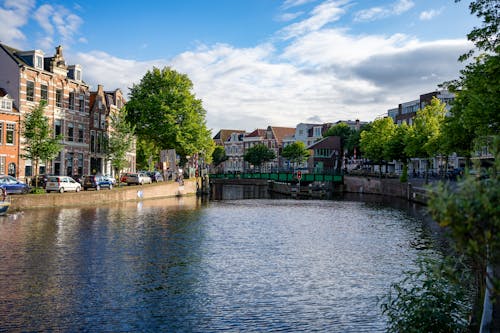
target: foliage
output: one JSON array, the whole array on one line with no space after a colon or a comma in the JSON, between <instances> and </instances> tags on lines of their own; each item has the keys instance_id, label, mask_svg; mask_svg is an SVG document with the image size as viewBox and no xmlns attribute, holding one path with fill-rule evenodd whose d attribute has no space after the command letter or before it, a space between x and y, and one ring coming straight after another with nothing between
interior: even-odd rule
<instances>
[{"instance_id":1,"label":"foliage","mask_svg":"<svg viewBox=\"0 0 500 333\"><path fill-rule=\"evenodd\" d=\"M300 141L297 141L283 148L281 156L286 159L290 160L291 162L296 164L304 162L310 155L310 153L306 148L304 143Z\"/></svg>"},{"instance_id":2,"label":"foliage","mask_svg":"<svg viewBox=\"0 0 500 333\"><path fill-rule=\"evenodd\" d=\"M476 27L467 35L468 39L473 42L478 50L483 50L489 52L498 53L500 44L499 36L500 18L500 14L499 5L497 0L477 0L471 2L469 5L470 13L482 19L482 27ZM462 56L461 59L464 60L471 56L473 51L470 52ZM460 0L455 0L455 2L460 2Z\"/></svg>"},{"instance_id":3,"label":"foliage","mask_svg":"<svg viewBox=\"0 0 500 333\"><path fill-rule=\"evenodd\" d=\"M213 165L216 167L228 159L225 150L223 146L216 146L214 150L213 149L212 157Z\"/></svg>"},{"instance_id":4,"label":"foliage","mask_svg":"<svg viewBox=\"0 0 500 333\"><path fill-rule=\"evenodd\" d=\"M445 106L447 105L434 97L429 105L428 105L423 109L418 111L408 136L408 143L405 153L413 157L431 157L440 151L441 128L445 118L446 111Z\"/></svg>"},{"instance_id":5,"label":"foliage","mask_svg":"<svg viewBox=\"0 0 500 333\"><path fill-rule=\"evenodd\" d=\"M340 123L331 127L325 132L323 136L325 137L332 136L337 136L341 138L341 143L345 143L352 133L354 131L345 123Z\"/></svg>"},{"instance_id":6,"label":"foliage","mask_svg":"<svg viewBox=\"0 0 500 333\"><path fill-rule=\"evenodd\" d=\"M364 131L369 131L371 128L371 123L369 123L361 126L359 130L353 130L351 134L347 140L345 144L345 149L347 152L349 156L354 156L354 151L356 151L357 158L360 158L361 154L361 152L359 148L360 146L361 132Z\"/></svg>"},{"instance_id":7,"label":"foliage","mask_svg":"<svg viewBox=\"0 0 500 333\"><path fill-rule=\"evenodd\" d=\"M273 160L276 156L274 152L263 144L257 144L246 151L244 155L244 161L245 161L255 166L260 167L264 163Z\"/></svg>"},{"instance_id":8,"label":"foliage","mask_svg":"<svg viewBox=\"0 0 500 333\"><path fill-rule=\"evenodd\" d=\"M461 270L461 276L452 276L458 271L448 263L428 258L420 258L417 262L418 266L417 270L404 272L404 278L397 283L392 284L389 292L381 301L382 312L388 317L388 323L387 332L394 332L417 333L424 332L466 332L468 327L467 317L470 312L467 289L455 282L459 281L463 283L470 280L470 275Z\"/></svg>"},{"instance_id":9,"label":"foliage","mask_svg":"<svg viewBox=\"0 0 500 333\"><path fill-rule=\"evenodd\" d=\"M191 93L193 86L187 75L181 74L165 66L163 69L154 68L146 73L139 84L134 84L131 89L130 100L127 104L127 121L135 126L135 132L139 138L152 143L159 149L174 149L183 158L202 152L206 156L210 156L214 147L209 129L207 129L205 120L206 112L202 106L202 102Z\"/></svg>"},{"instance_id":10,"label":"foliage","mask_svg":"<svg viewBox=\"0 0 500 333\"><path fill-rule=\"evenodd\" d=\"M391 118L387 117L385 118L376 119L372 124L370 129L361 132L360 146L365 157L377 163L381 164L386 158L385 154L386 152L386 147L394 133L396 129L396 126Z\"/></svg>"},{"instance_id":11,"label":"foliage","mask_svg":"<svg viewBox=\"0 0 500 333\"><path fill-rule=\"evenodd\" d=\"M60 142L62 139L61 135L54 138L48 119L44 114L44 109L46 105L46 101L41 101L40 104L27 114L22 124L23 129L22 134L25 140L25 146L24 151L21 155L23 158L32 160L34 164L34 175L37 182L38 180L38 166L40 161L45 161L53 159L60 151L62 146Z\"/></svg>"},{"instance_id":12,"label":"foliage","mask_svg":"<svg viewBox=\"0 0 500 333\"><path fill-rule=\"evenodd\" d=\"M116 172L118 174L127 166L128 162L126 155L132 148L135 140L133 133L134 133L134 127L130 125L126 120L126 108L123 108L116 113L109 114L111 131L106 145L106 156L109 161Z\"/></svg>"},{"instance_id":13,"label":"foliage","mask_svg":"<svg viewBox=\"0 0 500 333\"><path fill-rule=\"evenodd\" d=\"M446 227L450 230L458 250L470 256L483 273L488 262L500 263L500 240L498 236L500 229L500 136L497 136L494 141L495 149L495 166L490 170L488 179L482 179L476 175L466 174L453 188L448 184L441 183L432 194L428 202L429 210L433 217L441 226Z\"/></svg>"}]
</instances>

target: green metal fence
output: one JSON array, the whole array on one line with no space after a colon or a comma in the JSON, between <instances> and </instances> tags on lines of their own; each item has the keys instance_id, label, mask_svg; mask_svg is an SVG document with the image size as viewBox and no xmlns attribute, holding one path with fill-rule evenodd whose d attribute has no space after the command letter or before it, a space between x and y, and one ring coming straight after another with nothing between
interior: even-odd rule
<instances>
[{"instance_id":1,"label":"green metal fence","mask_svg":"<svg viewBox=\"0 0 500 333\"><path fill-rule=\"evenodd\" d=\"M281 182L296 182L297 180L296 174L290 173L229 173L225 174L212 174L208 175L212 178L217 179L263 179L276 181ZM312 174L308 173L303 173L301 178L301 182L305 182L324 181L342 183L343 181L343 175L339 174L326 174L316 173Z\"/></svg>"}]
</instances>

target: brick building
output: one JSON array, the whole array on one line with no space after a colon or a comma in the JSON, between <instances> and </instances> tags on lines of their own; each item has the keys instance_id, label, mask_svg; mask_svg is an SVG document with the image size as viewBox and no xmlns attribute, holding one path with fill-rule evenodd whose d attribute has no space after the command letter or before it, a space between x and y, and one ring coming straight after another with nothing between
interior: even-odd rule
<instances>
[{"instance_id":1,"label":"brick building","mask_svg":"<svg viewBox=\"0 0 500 333\"><path fill-rule=\"evenodd\" d=\"M20 114L13 104L13 99L9 96L5 90L0 88L0 174L8 174L14 177L19 177L19 138L20 118Z\"/></svg>"},{"instance_id":2,"label":"brick building","mask_svg":"<svg viewBox=\"0 0 500 333\"><path fill-rule=\"evenodd\" d=\"M0 87L4 89L12 99L14 107L18 109L22 120L27 113L31 112L42 100L46 101L45 114L53 127L54 135L62 135L62 149L57 157L51 161L41 161L38 173L49 173L66 175L85 174L90 173L90 166L89 145L90 141L89 128L89 86L82 80L83 76L82 68L78 65L67 65L63 55L63 50L61 46L56 47L55 56L45 56L44 52L40 50L21 51L0 43ZM33 175L32 164L30 160L19 159L17 176L22 179ZM22 154L22 139L20 149Z\"/></svg>"}]
</instances>

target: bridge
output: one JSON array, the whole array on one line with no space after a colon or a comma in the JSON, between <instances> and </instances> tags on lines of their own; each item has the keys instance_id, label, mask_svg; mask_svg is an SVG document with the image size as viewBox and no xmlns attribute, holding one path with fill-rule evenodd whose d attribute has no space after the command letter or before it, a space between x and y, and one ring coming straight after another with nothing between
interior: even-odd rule
<instances>
[{"instance_id":1,"label":"bridge","mask_svg":"<svg viewBox=\"0 0 500 333\"><path fill-rule=\"evenodd\" d=\"M211 174L208 176L212 179L253 179L270 180L278 182L294 183L298 182L297 173L289 172L277 172L273 173L227 173ZM326 182L343 183L343 175L336 173L302 173L300 181L303 182Z\"/></svg>"}]
</instances>

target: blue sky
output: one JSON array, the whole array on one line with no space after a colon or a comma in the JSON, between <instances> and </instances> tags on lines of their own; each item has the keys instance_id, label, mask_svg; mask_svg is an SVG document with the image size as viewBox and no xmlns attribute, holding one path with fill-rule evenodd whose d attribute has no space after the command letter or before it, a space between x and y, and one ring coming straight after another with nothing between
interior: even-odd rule
<instances>
[{"instance_id":1,"label":"blue sky","mask_svg":"<svg viewBox=\"0 0 500 333\"><path fill-rule=\"evenodd\" d=\"M207 113L207 125L215 132L222 128L253 130L270 126L293 126L301 122L331 122L339 120L358 119L370 121L402 102L416 99L419 95L437 89L437 84L457 77L463 65L457 61L458 56L472 47L465 35L479 22L468 11L469 1L431 0L231 0L99 1L89 0L77 2L66 1L0 0L0 42L24 50L41 49L49 56L53 55L55 46L62 44L67 64L82 64L84 80L94 89L101 83L107 91L120 87L125 93L151 68L168 66L189 76L194 86L193 92L202 100Z\"/></svg>"}]
</instances>

